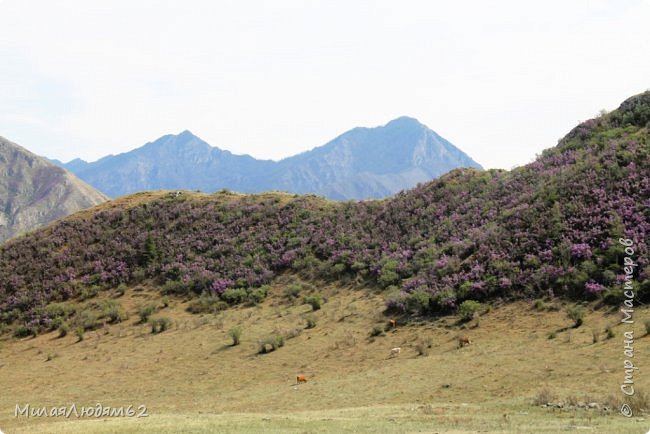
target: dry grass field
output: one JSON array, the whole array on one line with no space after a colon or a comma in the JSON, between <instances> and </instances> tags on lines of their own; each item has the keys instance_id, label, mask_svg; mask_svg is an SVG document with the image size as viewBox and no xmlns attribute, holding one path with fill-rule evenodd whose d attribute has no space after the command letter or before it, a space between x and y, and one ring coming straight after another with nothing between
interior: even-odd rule
<instances>
[{"instance_id":1,"label":"dry grass field","mask_svg":"<svg viewBox=\"0 0 650 434\"><path fill-rule=\"evenodd\" d=\"M620 315L588 306L583 326L573 329L561 301L553 300L542 306L521 302L491 308L479 318L462 325L455 316L400 325L381 336L370 337L373 326L386 327L383 295L371 290L325 284L317 289L327 300L317 312L299 298L293 302L286 297L285 288L296 277L285 274L273 284L267 300L256 306L234 308L214 314L191 314L186 311L188 302L172 298L164 308L158 290L151 288L130 289L117 299L130 315L126 321L86 333L80 343L73 332L62 338L55 332L19 341L5 334L0 342L0 430L6 433L108 432L280 432L284 433L351 432L527 432L536 433L576 431L598 433L646 433L650 427L650 418L639 412L629 419L621 416L618 410L542 408L532 402L544 392L555 402L613 404L622 397L619 387L623 379L623 332L633 326L619 324ZM147 405L148 418L14 417L17 404L34 408L68 406L74 403L77 407L98 405L117 407ZM635 311L635 385L638 395L650 390L650 357L644 324L649 312L644 308ZM139 323L136 305L154 301L160 308L152 318L168 317L172 327L154 335L149 325ZM266 354L258 354L260 340L276 334L285 336L284 346ZM238 325L242 331L240 345L232 346L228 331ZM473 344L458 349L458 336L469 335ZM296 385L296 374L304 374L308 382ZM316 327L306 329L306 318L312 315ZM399 356L389 357L393 347L401 347ZM608 339L604 330L610 325L614 336ZM84 301L90 308L98 299Z\"/></svg>"}]
</instances>

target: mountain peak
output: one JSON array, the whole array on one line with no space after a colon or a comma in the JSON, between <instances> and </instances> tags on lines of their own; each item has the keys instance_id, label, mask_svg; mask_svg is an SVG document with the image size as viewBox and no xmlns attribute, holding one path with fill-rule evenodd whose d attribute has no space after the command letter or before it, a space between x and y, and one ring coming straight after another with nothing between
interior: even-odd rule
<instances>
[{"instance_id":1,"label":"mountain peak","mask_svg":"<svg viewBox=\"0 0 650 434\"><path fill-rule=\"evenodd\" d=\"M401 116L388 122L385 127L393 126L400 127L427 127L424 125L415 118L407 116Z\"/></svg>"}]
</instances>

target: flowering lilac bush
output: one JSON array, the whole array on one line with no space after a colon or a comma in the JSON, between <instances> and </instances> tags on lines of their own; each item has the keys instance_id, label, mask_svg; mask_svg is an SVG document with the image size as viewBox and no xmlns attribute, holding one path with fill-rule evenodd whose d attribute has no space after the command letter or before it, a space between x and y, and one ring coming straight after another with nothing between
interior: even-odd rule
<instances>
[{"instance_id":1,"label":"flowering lilac bush","mask_svg":"<svg viewBox=\"0 0 650 434\"><path fill-rule=\"evenodd\" d=\"M225 192L196 197L155 195L152 199L128 205L111 204L92 214L79 214L0 247L0 320L8 323L19 320L31 327L45 327L48 319L41 308L52 302L78 297L89 288L108 288L149 279L171 294L217 297L227 303L261 299L266 291L257 291L285 269L333 280L349 276L397 292L386 304L391 311L424 313L451 312L465 300L479 301L553 295L578 299L593 299L612 290L621 283L623 250L617 239L624 236L635 241L640 299L650 299L650 272L647 237L650 232L650 143L644 107L650 103L650 92L626 101L619 110L579 125L555 147L544 152L534 163L509 171L459 169L386 200L336 203L313 196L270 194L243 196Z\"/></svg>"}]
</instances>

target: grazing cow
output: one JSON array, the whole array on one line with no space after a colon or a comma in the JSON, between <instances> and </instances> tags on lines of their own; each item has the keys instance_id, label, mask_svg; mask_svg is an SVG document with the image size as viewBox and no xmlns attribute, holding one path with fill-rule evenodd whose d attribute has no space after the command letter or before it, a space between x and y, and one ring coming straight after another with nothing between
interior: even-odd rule
<instances>
[{"instance_id":1,"label":"grazing cow","mask_svg":"<svg viewBox=\"0 0 650 434\"><path fill-rule=\"evenodd\" d=\"M308 382L307 381L306 376L303 374L298 374L297 377L297 384L304 383Z\"/></svg>"},{"instance_id":2,"label":"grazing cow","mask_svg":"<svg viewBox=\"0 0 650 434\"><path fill-rule=\"evenodd\" d=\"M389 319L389 327L393 329L397 328L396 327L396 320L394 319Z\"/></svg>"},{"instance_id":3,"label":"grazing cow","mask_svg":"<svg viewBox=\"0 0 650 434\"><path fill-rule=\"evenodd\" d=\"M400 346L395 348L391 349L390 353L390 357L394 357L400 354L401 350Z\"/></svg>"},{"instance_id":4,"label":"grazing cow","mask_svg":"<svg viewBox=\"0 0 650 434\"><path fill-rule=\"evenodd\" d=\"M459 347L463 347L471 344L471 340L470 340L469 336L463 336L458 339L459 344Z\"/></svg>"}]
</instances>

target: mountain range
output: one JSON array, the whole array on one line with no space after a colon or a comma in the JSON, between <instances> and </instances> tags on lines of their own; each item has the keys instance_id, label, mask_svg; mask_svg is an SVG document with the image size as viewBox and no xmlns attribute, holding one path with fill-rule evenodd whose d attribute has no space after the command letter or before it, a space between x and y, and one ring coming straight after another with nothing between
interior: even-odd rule
<instances>
[{"instance_id":1,"label":"mountain range","mask_svg":"<svg viewBox=\"0 0 650 434\"><path fill-rule=\"evenodd\" d=\"M0 137L0 242L19 234L82 209L104 202L108 198L85 183L69 172L24 149L18 145Z\"/></svg>"},{"instance_id":2,"label":"mountain range","mask_svg":"<svg viewBox=\"0 0 650 434\"><path fill-rule=\"evenodd\" d=\"M166 135L137 149L117 155L110 155L91 163L78 159L65 163L53 160L111 198L142 191L166 189L179 190L197 190L209 192L225 189L246 193L252 193L275 190L301 194L312 193L336 200L382 198L435 178L453 169L461 167L481 168L481 166L452 144L413 118L400 117L383 126L374 128L354 128L320 147L279 161L259 160L247 155L239 155L211 146L187 130L177 135Z\"/></svg>"}]
</instances>

